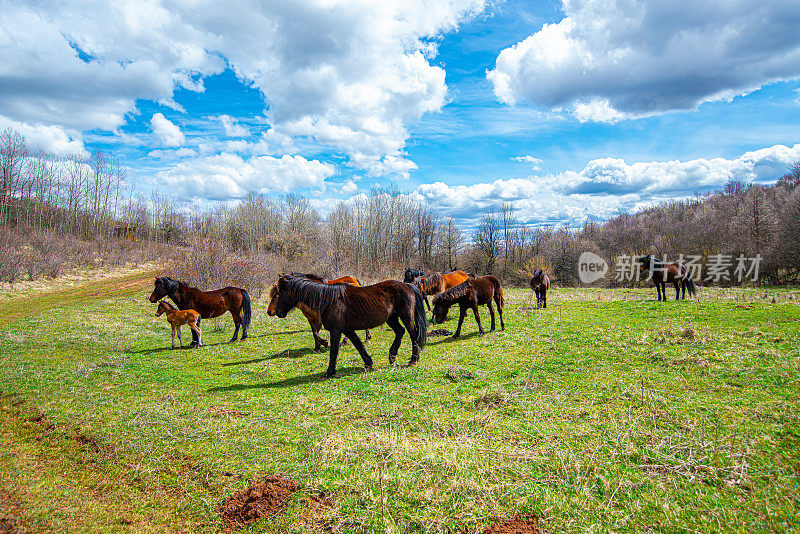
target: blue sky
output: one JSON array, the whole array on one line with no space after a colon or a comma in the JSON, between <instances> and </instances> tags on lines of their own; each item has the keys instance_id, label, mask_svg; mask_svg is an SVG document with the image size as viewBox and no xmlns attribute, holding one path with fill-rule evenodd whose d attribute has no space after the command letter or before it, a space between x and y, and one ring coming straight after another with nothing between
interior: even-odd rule
<instances>
[{"instance_id":1,"label":"blue sky","mask_svg":"<svg viewBox=\"0 0 800 534\"><path fill-rule=\"evenodd\" d=\"M324 214L335 202L368 192L376 186L395 187L468 226L482 213L510 201L521 219L534 224L579 223L587 217L604 218L672 198L682 198L716 189L731 178L768 183L800 157L800 7L796 2L712 1L682 11L666 0L641 2L561 1L408 0L400 2L334 1L263 2L256 8L245 2L193 6L153 0L115 3L65 2L55 6L8 1L0 17L0 44L8 52L0 63L0 125L18 128L32 143L57 153L86 154L97 146L120 157L137 192L161 191L189 210L236 202L250 190L278 196L290 193L306 194Z\"/></svg>"}]
</instances>

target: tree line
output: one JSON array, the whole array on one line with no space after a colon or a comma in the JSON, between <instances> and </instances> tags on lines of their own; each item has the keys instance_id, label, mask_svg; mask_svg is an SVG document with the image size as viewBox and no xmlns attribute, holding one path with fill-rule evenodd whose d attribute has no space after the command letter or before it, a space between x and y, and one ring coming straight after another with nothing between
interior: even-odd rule
<instances>
[{"instance_id":1,"label":"tree line","mask_svg":"<svg viewBox=\"0 0 800 534\"><path fill-rule=\"evenodd\" d=\"M96 149L88 158L58 157L28 147L24 136L9 128L0 133L0 167L3 173L0 194L0 225L5 229L47 231L89 240L99 237L125 239L132 236L114 231L120 228L134 229L139 243L163 243L186 247L219 243L233 254L261 255L285 269L316 271L329 276L349 273L373 279L395 277L407 266L429 270L449 271L455 269L494 274L509 282L524 283L534 270L543 269L563 285L577 284L577 263L581 252L592 251L614 265L621 256L649 253L661 256L698 255L705 261L714 254L762 256L761 278L773 283L797 281L800 271L800 163L795 164L771 187L732 181L719 191L691 199L669 202L631 214L621 213L607 221L586 221L581 228L535 225L523 221L510 202L482 215L473 229L464 229L451 217L438 215L432 208L397 190L376 189L337 204L325 218L304 197L293 194L279 198L251 193L235 206L221 206L208 211L189 213L177 209L173 200L159 193L135 198L123 165L112 155ZM608 284L616 282L609 273Z\"/></svg>"}]
</instances>

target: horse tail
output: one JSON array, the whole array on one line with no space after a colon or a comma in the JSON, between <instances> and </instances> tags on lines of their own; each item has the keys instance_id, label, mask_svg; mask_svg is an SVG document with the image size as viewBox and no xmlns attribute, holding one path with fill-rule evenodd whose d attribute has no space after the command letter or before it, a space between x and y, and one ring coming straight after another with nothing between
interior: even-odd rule
<instances>
[{"instance_id":1,"label":"horse tail","mask_svg":"<svg viewBox=\"0 0 800 534\"><path fill-rule=\"evenodd\" d=\"M243 324L245 328L249 328L250 323L252 314L251 311L251 299L247 290L242 288L241 290L243 300L242 304L243 318Z\"/></svg>"},{"instance_id":2,"label":"horse tail","mask_svg":"<svg viewBox=\"0 0 800 534\"><path fill-rule=\"evenodd\" d=\"M354 280L355 278L357 284L359 287L363 287L363 284L358 279L354 277Z\"/></svg>"},{"instance_id":3,"label":"horse tail","mask_svg":"<svg viewBox=\"0 0 800 534\"><path fill-rule=\"evenodd\" d=\"M425 346L427 339L427 330L428 326L423 295L413 284L410 286L414 292L415 300L414 320L415 326L415 332L408 332L414 341L421 350Z\"/></svg>"},{"instance_id":4,"label":"horse tail","mask_svg":"<svg viewBox=\"0 0 800 534\"><path fill-rule=\"evenodd\" d=\"M505 301L502 286L498 280L497 285L497 292L499 299L499 304L501 308L505 308Z\"/></svg>"}]
</instances>

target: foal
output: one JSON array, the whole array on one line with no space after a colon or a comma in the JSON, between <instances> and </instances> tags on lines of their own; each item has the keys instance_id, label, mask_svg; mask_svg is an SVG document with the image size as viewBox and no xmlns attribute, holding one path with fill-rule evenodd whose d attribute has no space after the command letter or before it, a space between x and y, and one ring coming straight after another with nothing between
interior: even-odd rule
<instances>
[{"instance_id":1,"label":"foal","mask_svg":"<svg viewBox=\"0 0 800 534\"><path fill-rule=\"evenodd\" d=\"M481 335L485 334L481 324L478 309L478 305L487 305L491 319L491 331L495 331L495 314L492 304L492 300L497 305L501 330L504 330L504 323L502 315L502 311L505 304L501 285L498 279L490 275L476 278L470 278L458 285L434 296L433 301L433 324L445 322L448 309L454 304L458 304L460 308L460 313L458 325L453 337L458 338L461 332L461 328L468 309L472 309Z\"/></svg>"},{"instance_id":2,"label":"foal","mask_svg":"<svg viewBox=\"0 0 800 534\"><path fill-rule=\"evenodd\" d=\"M194 333L196 333L198 340L197 347L201 346L201 331L197 324L200 318L200 314L194 310L178 310L170 304L165 301L161 300L158 305L157 316L165 313L168 321L172 328L172 342L171 349L175 348L174 343L176 330L181 348L183 348L180 326L188 324Z\"/></svg>"}]
</instances>

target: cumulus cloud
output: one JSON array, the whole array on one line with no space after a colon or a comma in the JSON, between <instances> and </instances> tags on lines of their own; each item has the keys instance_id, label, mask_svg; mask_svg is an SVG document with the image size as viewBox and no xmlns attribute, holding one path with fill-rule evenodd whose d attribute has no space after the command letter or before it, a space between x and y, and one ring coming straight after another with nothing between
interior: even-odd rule
<instances>
[{"instance_id":1,"label":"cumulus cloud","mask_svg":"<svg viewBox=\"0 0 800 534\"><path fill-rule=\"evenodd\" d=\"M241 125L232 117L228 115L220 115L218 118L223 127L227 137L245 137L249 136L249 131L246 127Z\"/></svg>"},{"instance_id":2,"label":"cumulus cloud","mask_svg":"<svg viewBox=\"0 0 800 534\"><path fill-rule=\"evenodd\" d=\"M627 163L621 159L603 158L590 161L582 170L517 179L500 180L470 185L453 186L440 182L420 185L413 194L438 210L468 221L474 220L478 214L497 208L504 202L512 202L523 219L539 223L562 222L579 223L588 216L608 219L620 210L635 210L667 199L684 198L721 187L731 179L760 183L771 182L784 173L788 166L800 159L800 143L791 147L780 145L744 153L739 157L731 159L720 158L679 161Z\"/></svg>"},{"instance_id":3,"label":"cumulus cloud","mask_svg":"<svg viewBox=\"0 0 800 534\"><path fill-rule=\"evenodd\" d=\"M5 58L0 67L0 114L18 122L52 124L79 130L119 128L128 114L136 111L136 99L149 99L180 110L171 98L176 87L203 92L203 78L231 67L242 81L259 89L266 100L268 124L280 134L308 138L351 155L372 172L409 172L414 165L402 161L408 126L427 112L439 110L448 100L444 69L430 63L436 52L435 39L483 10L487 0L387 0L251 2L245 0L182 2L147 0L140 2L73 1L54 3L6 3L0 13L0 44ZM231 125L234 137L245 133Z\"/></svg>"},{"instance_id":4,"label":"cumulus cloud","mask_svg":"<svg viewBox=\"0 0 800 534\"><path fill-rule=\"evenodd\" d=\"M236 154L222 153L217 155L188 160L156 175L156 183L186 197L220 201L243 198L249 191L268 194L286 193L298 188L314 186L324 190L325 186L324 180L336 174L335 166L315 160L308 160L299 155L282 157L262 156L245 159Z\"/></svg>"},{"instance_id":5,"label":"cumulus cloud","mask_svg":"<svg viewBox=\"0 0 800 534\"><path fill-rule=\"evenodd\" d=\"M0 130L11 128L23 135L29 148L35 150L39 149L59 156L76 156L80 158L84 158L89 156L80 133L73 130L67 130L58 126L48 125L33 125L16 122L0 116Z\"/></svg>"},{"instance_id":6,"label":"cumulus cloud","mask_svg":"<svg viewBox=\"0 0 800 534\"><path fill-rule=\"evenodd\" d=\"M155 113L152 117L150 122L153 133L162 146L169 147L178 147L182 145L186 142L185 136L181 131L179 127L166 118L160 113Z\"/></svg>"},{"instance_id":7,"label":"cumulus cloud","mask_svg":"<svg viewBox=\"0 0 800 534\"><path fill-rule=\"evenodd\" d=\"M510 105L527 102L552 108L569 108L579 120L608 122L678 110L694 109L703 102L731 98L751 92L770 82L800 78L800 35L796 30L800 17L800 4L794 0L763 2L755 0L715 0L679 7L671 0L624 0L613 2L602 0L563 0L565 18L556 24L546 24L536 33L499 53L494 70L487 73L499 101Z\"/></svg>"}]
</instances>

